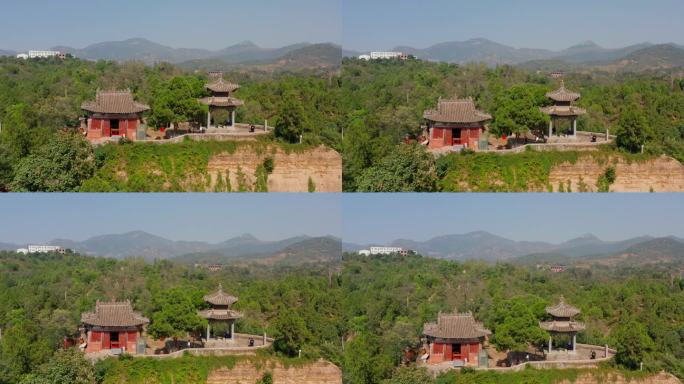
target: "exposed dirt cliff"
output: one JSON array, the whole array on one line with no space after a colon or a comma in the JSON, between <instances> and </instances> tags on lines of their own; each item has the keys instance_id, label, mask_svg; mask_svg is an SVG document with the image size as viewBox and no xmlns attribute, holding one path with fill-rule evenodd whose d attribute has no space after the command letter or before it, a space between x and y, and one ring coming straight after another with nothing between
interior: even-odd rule
<instances>
[{"instance_id":1,"label":"exposed dirt cliff","mask_svg":"<svg viewBox=\"0 0 684 384\"><path fill-rule=\"evenodd\" d=\"M212 179L211 191L216 186L219 171L224 179L228 175L232 189L237 190L240 184L255 185L257 167L262 164L269 157L273 159L273 172L269 175L267 184L269 192L308 192L310 186L314 188L316 192L341 192L342 168L341 155L334 150L322 146L311 150L296 152L286 152L280 148L274 148L265 152L256 152L248 148L241 148L231 154L225 153L213 155L209 161L207 170Z\"/></svg>"},{"instance_id":2,"label":"exposed dirt cliff","mask_svg":"<svg viewBox=\"0 0 684 384\"><path fill-rule=\"evenodd\" d=\"M253 383L263 378L264 373L268 371L272 374L274 384L342 384L342 376L340 368L327 361L320 360L316 362L300 366L284 367L281 363L261 364L257 367L254 363L247 361L238 362L232 369L225 368L221 368L211 372L207 380L207 384L240 384Z\"/></svg>"},{"instance_id":3,"label":"exposed dirt cliff","mask_svg":"<svg viewBox=\"0 0 684 384\"><path fill-rule=\"evenodd\" d=\"M684 192L684 165L672 158L665 156L650 160L629 162L622 158L615 157L605 161L600 161L590 156L578 158L574 164L567 162L553 167L549 176L549 181L555 192L560 189L559 185L563 185L565 191L569 181L572 191L597 191L597 180L612 166L615 170L616 180L610 187L610 192Z\"/></svg>"}]
</instances>

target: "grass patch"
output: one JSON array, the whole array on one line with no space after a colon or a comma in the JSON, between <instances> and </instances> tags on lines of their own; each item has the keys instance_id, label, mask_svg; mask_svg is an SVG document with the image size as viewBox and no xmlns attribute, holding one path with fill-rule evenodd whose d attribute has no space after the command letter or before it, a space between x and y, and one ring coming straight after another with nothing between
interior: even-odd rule
<instances>
[{"instance_id":1,"label":"grass patch","mask_svg":"<svg viewBox=\"0 0 684 384\"><path fill-rule=\"evenodd\" d=\"M438 159L437 164L439 181L438 188L445 192L510 192L551 191L554 187L550 185L549 176L554 167L563 163L575 164L580 158L591 158L600 166L608 168L620 158L628 163L649 161L658 156L647 154L630 154L617 151L608 146L603 146L597 151L588 152L570 151L536 151L529 149L524 152L512 154L478 153L449 154Z\"/></svg>"},{"instance_id":2,"label":"grass patch","mask_svg":"<svg viewBox=\"0 0 684 384\"><path fill-rule=\"evenodd\" d=\"M174 384L178 383L195 384L205 383L211 372L220 368L232 369L240 362L249 362L257 369L271 370L279 363L286 368L296 368L305 366L313 361L308 359L288 358L276 356L268 351L259 351L256 356L194 356L187 354L182 357L174 359L138 358L127 356L120 358L110 358L100 361L96 365L96 371L103 384L116 384L120 383L139 384Z\"/></svg>"},{"instance_id":3,"label":"grass patch","mask_svg":"<svg viewBox=\"0 0 684 384\"><path fill-rule=\"evenodd\" d=\"M211 180L207 170L211 156L224 153L233 154L239 149L246 148L260 155L274 154L279 148L285 153L302 153L312 149L311 145L289 144L263 140L250 142L224 141L203 141L185 140L180 143L159 144L145 143L107 144L96 149L98 169L93 177L83 183L80 189L83 192L202 192L208 190Z\"/></svg>"}]
</instances>

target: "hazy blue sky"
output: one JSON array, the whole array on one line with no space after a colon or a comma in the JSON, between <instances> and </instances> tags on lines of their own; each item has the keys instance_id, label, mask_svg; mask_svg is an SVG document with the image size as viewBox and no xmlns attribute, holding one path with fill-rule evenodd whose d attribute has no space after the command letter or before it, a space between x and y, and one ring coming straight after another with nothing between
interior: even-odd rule
<instances>
[{"instance_id":1,"label":"hazy blue sky","mask_svg":"<svg viewBox=\"0 0 684 384\"><path fill-rule=\"evenodd\" d=\"M527 240L561 242L590 232L605 240L621 240L642 235L665 236L674 235L684 238L684 194L440 194L405 194L383 195L345 194L343 201L343 241L361 244L373 243L378 244L401 238L416 240L426 240L435 236L447 234L460 234L482 230L515 240Z\"/></svg>"},{"instance_id":2,"label":"hazy blue sky","mask_svg":"<svg viewBox=\"0 0 684 384\"><path fill-rule=\"evenodd\" d=\"M141 230L173 240L191 240L217 242L248 233L262 240L277 240L299 235L323 236L328 235L341 236L340 195L334 194L274 194L50 194L0 195L0 241L19 244L49 241L56 238L62 238L80 241L96 235L122 233L134 230Z\"/></svg>"},{"instance_id":3,"label":"hazy blue sky","mask_svg":"<svg viewBox=\"0 0 684 384\"><path fill-rule=\"evenodd\" d=\"M679 0L444 0L343 0L343 44L346 49L365 50L389 49L399 45L408 45L420 48L446 41L458 41L482 37L516 47L562 49L586 40L592 40L605 47L617 47L648 41L655 43L673 42L684 43L684 24L681 19L684 12L684 1Z\"/></svg>"},{"instance_id":4,"label":"hazy blue sky","mask_svg":"<svg viewBox=\"0 0 684 384\"><path fill-rule=\"evenodd\" d=\"M58 45L66 45L78 48L94 43L140 37L174 47L221 49L242 41L250 40L263 47L277 47L300 42L330 42L341 43L341 0L136 0L2 0L0 7L0 49L24 50L49 48Z\"/></svg>"}]
</instances>

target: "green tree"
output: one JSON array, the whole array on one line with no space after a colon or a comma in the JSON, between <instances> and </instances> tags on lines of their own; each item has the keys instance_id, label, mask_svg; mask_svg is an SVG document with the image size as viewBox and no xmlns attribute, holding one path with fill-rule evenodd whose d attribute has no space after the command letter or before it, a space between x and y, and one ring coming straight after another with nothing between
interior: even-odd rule
<instances>
[{"instance_id":1,"label":"green tree","mask_svg":"<svg viewBox=\"0 0 684 384\"><path fill-rule=\"evenodd\" d=\"M290 308L285 308L281 307L278 316L275 321L274 326L278 334L274 342L274 348L278 351L290 356L297 356L303 345L309 340L311 336L306 324L300 313Z\"/></svg>"},{"instance_id":2,"label":"green tree","mask_svg":"<svg viewBox=\"0 0 684 384\"><path fill-rule=\"evenodd\" d=\"M423 368L407 367L401 367L396 369L391 378L383 381L383 384L430 384L435 382L434 378L428 373L427 369Z\"/></svg>"},{"instance_id":3,"label":"green tree","mask_svg":"<svg viewBox=\"0 0 684 384\"><path fill-rule=\"evenodd\" d=\"M548 338L548 334L539 327L540 313L544 309L543 301L534 296L526 296L524 297L517 297L500 302L495 307L491 321L493 334L490 340L492 344L496 346L497 350L504 351L522 351L527 349L531 345L539 346L545 342Z\"/></svg>"},{"instance_id":4,"label":"green tree","mask_svg":"<svg viewBox=\"0 0 684 384\"><path fill-rule=\"evenodd\" d=\"M397 145L394 151L380 161L378 165L370 168L363 172L357 181L358 192L431 192L436 190L437 177L435 171L435 158L419 144Z\"/></svg>"},{"instance_id":5,"label":"green tree","mask_svg":"<svg viewBox=\"0 0 684 384\"><path fill-rule=\"evenodd\" d=\"M650 136L648 122L637 105L630 105L622 113L618 122L616 136L616 143L618 147L633 153L637 153L641 151L642 145L646 144L647 140Z\"/></svg>"},{"instance_id":6,"label":"green tree","mask_svg":"<svg viewBox=\"0 0 684 384\"><path fill-rule=\"evenodd\" d=\"M24 384L49 384L58 383L81 384L95 384L95 370L92 363L84 358L84 354L74 348L66 350L58 350L48 362L40 368L37 373L24 378L21 383Z\"/></svg>"},{"instance_id":7,"label":"green tree","mask_svg":"<svg viewBox=\"0 0 684 384\"><path fill-rule=\"evenodd\" d=\"M14 178L10 188L14 191L28 191L32 192L43 191L49 192L60 191L77 191L83 181L91 177L95 170L95 161L91 145L81 135L74 133L59 133L52 138L49 143L42 147L35 153L21 160L16 167Z\"/></svg>"},{"instance_id":8,"label":"green tree","mask_svg":"<svg viewBox=\"0 0 684 384\"><path fill-rule=\"evenodd\" d=\"M194 77L184 76L176 76L169 81L156 89L150 115L150 125L157 127L168 127L172 123L178 123L192 121L201 122L206 115L208 107L200 103L198 99L204 96L203 83L200 79Z\"/></svg>"},{"instance_id":9,"label":"green tree","mask_svg":"<svg viewBox=\"0 0 684 384\"><path fill-rule=\"evenodd\" d=\"M539 86L522 84L520 85L515 85L505 91L497 98L491 126L491 131L497 135L510 134L522 135L532 130L536 130L547 125L549 120L548 116L541 112L540 107L546 104L547 100L544 95L544 88Z\"/></svg>"},{"instance_id":10,"label":"green tree","mask_svg":"<svg viewBox=\"0 0 684 384\"><path fill-rule=\"evenodd\" d=\"M292 91L286 91L283 95L282 99L278 107L277 114L277 120L275 126L275 136L288 142L293 143L299 142L300 136L307 132L309 127L309 123L306 117L304 108L296 92Z\"/></svg>"},{"instance_id":11,"label":"green tree","mask_svg":"<svg viewBox=\"0 0 684 384\"><path fill-rule=\"evenodd\" d=\"M639 369L641 362L646 362L650 359L650 355L654 352L656 347L654 342L649 335L646 328L642 322L632 320L621 323L616 329L613 336L615 340L617 352L615 358L617 363L631 369Z\"/></svg>"},{"instance_id":12,"label":"green tree","mask_svg":"<svg viewBox=\"0 0 684 384\"><path fill-rule=\"evenodd\" d=\"M200 292L179 287L177 287L162 292L153 299L154 306L148 330L149 334L156 338L170 337L175 339L180 337L184 337L189 332L200 331L206 327L206 320L198 316L197 311L200 307L202 303Z\"/></svg>"}]
</instances>

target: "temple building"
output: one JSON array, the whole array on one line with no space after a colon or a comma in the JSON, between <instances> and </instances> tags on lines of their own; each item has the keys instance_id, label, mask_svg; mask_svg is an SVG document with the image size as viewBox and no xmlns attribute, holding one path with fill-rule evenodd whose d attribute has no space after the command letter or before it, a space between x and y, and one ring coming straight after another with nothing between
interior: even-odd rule
<instances>
[{"instance_id":1,"label":"temple building","mask_svg":"<svg viewBox=\"0 0 684 384\"><path fill-rule=\"evenodd\" d=\"M230 308L238 301L237 297L224 293L222 285L219 285L218 290L210 294L204 296L204 300L210 304L211 308L205 310L199 311L198 315L208 320L206 335L206 342L207 346L211 346L218 341L224 343L235 344L235 321L244 316L239 312ZM230 329L228 337L216 338L212 341L211 334L212 323L227 323Z\"/></svg>"},{"instance_id":2,"label":"temple building","mask_svg":"<svg viewBox=\"0 0 684 384\"><path fill-rule=\"evenodd\" d=\"M227 110L230 116L230 120L222 124L222 122L214 122L217 127L226 126L231 127L235 127L235 113L238 106L244 105L243 101L232 96L233 93L239 89L239 85L224 81L222 73L214 72L209 74L211 81L204 87L213 95L199 100L201 103L207 105L209 109L207 116L207 129L212 128L212 113L219 110Z\"/></svg>"},{"instance_id":3,"label":"temple building","mask_svg":"<svg viewBox=\"0 0 684 384\"><path fill-rule=\"evenodd\" d=\"M487 366L487 356L483 346L491 332L481 323L476 321L471 313L463 313L445 314L440 312L436 322L424 323L423 336L427 343L427 364L439 364L445 362L453 362L463 366Z\"/></svg>"},{"instance_id":4,"label":"temple building","mask_svg":"<svg viewBox=\"0 0 684 384\"><path fill-rule=\"evenodd\" d=\"M571 352L576 352L576 335L577 333L586 329L585 323L574 321L574 317L581 313L578 308L566 304L563 296L561 295L559 303L554 306L547 307L546 312L553 317L553 321L540 322L540 327L548 332L550 335L548 346L548 351L549 353L553 352L553 337L559 335L568 335L572 340L572 347Z\"/></svg>"},{"instance_id":5,"label":"temple building","mask_svg":"<svg viewBox=\"0 0 684 384\"><path fill-rule=\"evenodd\" d=\"M554 129L557 129L557 120L570 120L572 126L573 136L576 136L577 130L577 120L580 115L584 115L587 111L583 109L575 106L572 104L581 97L580 93L573 92L566 89L563 79L561 80L560 89L547 93L546 96L547 97L554 101L554 105L547 107L541 108L542 112L550 116L549 131L548 138L552 137Z\"/></svg>"},{"instance_id":6,"label":"temple building","mask_svg":"<svg viewBox=\"0 0 684 384\"><path fill-rule=\"evenodd\" d=\"M88 140L95 141L105 138L117 137L121 137L136 141L138 137L138 133L139 127L142 131L141 138L144 138L144 126L142 123L142 114L150 109L148 105L142 104L135 101L130 90L118 91L103 91L97 90L95 101L84 102L81 107L87 114L87 127L84 127Z\"/></svg>"},{"instance_id":7,"label":"temple building","mask_svg":"<svg viewBox=\"0 0 684 384\"><path fill-rule=\"evenodd\" d=\"M493 118L489 115L476 109L474 102L472 98L464 99L455 99L449 100L440 98L436 109L432 110L428 110L424 112L424 118L427 122L428 134L428 147L432 149L447 147L455 147L467 148L475 150L480 149L486 149L488 144L484 133L486 129L485 123Z\"/></svg>"},{"instance_id":8,"label":"temple building","mask_svg":"<svg viewBox=\"0 0 684 384\"><path fill-rule=\"evenodd\" d=\"M103 302L97 301L95 311L81 314L81 325L82 337L86 344L84 349L86 353L108 351L114 354L126 353L133 354L145 354L144 342L141 337L149 320L133 309L130 301L120 302Z\"/></svg>"}]
</instances>

